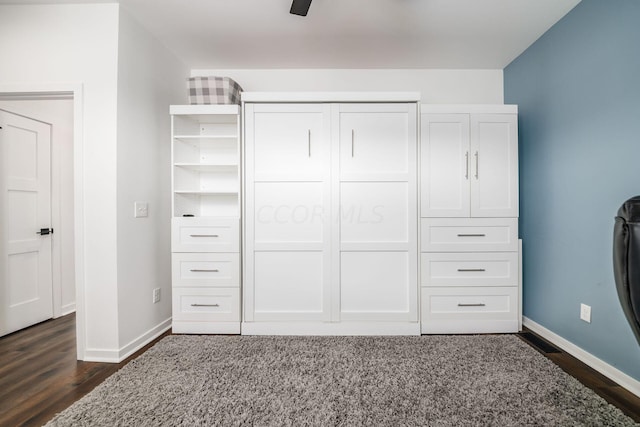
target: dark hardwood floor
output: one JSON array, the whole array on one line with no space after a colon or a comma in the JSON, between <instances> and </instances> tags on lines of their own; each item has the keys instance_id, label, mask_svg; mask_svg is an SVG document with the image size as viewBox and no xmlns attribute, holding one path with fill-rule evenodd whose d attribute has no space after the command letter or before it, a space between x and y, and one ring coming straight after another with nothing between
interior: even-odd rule
<instances>
[{"instance_id":1,"label":"dark hardwood floor","mask_svg":"<svg viewBox=\"0 0 640 427\"><path fill-rule=\"evenodd\" d=\"M576 378L584 385L592 390L611 404L621 409L624 413L640 424L640 398L585 364L571 355L563 351L534 333L526 329L518 336L552 361L566 372Z\"/></svg>"},{"instance_id":2,"label":"dark hardwood floor","mask_svg":"<svg viewBox=\"0 0 640 427\"><path fill-rule=\"evenodd\" d=\"M76 361L75 313L56 319L47 321L18 332L0 338L0 427L29 426L41 426L51 419L55 414L63 410L92 390L96 386L131 360L143 353L158 340L169 334L168 332L119 364Z\"/></svg>"},{"instance_id":3,"label":"dark hardwood floor","mask_svg":"<svg viewBox=\"0 0 640 427\"><path fill-rule=\"evenodd\" d=\"M47 321L16 333L0 338L0 427L27 426L41 426L58 413L89 392L110 375L155 344L156 340L123 362L118 364L84 362L76 360L75 325L75 315L69 315L58 319ZM526 331L518 335L522 339L612 404L616 406L636 421L640 423L640 398L632 394L570 355L563 352L531 332ZM159 340L170 333L166 332Z\"/></svg>"}]
</instances>

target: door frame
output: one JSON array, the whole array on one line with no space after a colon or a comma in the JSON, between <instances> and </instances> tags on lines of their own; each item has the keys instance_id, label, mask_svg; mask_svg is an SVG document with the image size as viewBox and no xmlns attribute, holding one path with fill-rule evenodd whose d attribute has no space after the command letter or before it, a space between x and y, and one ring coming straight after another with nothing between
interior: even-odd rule
<instances>
[{"instance_id":1,"label":"door frame","mask_svg":"<svg viewBox=\"0 0 640 427\"><path fill-rule=\"evenodd\" d=\"M83 156L84 150L83 117L83 84L78 82L68 83L45 83L23 84L0 84L0 98L7 100L30 100L73 99L73 138L74 208L74 235L75 284L76 304L76 356L78 360L84 360L86 342L85 309L84 298L85 294L84 265L84 192L83 172L84 168Z\"/></svg>"}]
</instances>

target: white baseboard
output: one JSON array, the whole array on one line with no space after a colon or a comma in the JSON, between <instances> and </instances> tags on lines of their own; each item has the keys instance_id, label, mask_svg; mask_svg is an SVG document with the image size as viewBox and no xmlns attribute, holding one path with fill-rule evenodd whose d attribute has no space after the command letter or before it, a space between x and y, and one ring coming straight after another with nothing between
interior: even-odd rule
<instances>
[{"instance_id":1,"label":"white baseboard","mask_svg":"<svg viewBox=\"0 0 640 427\"><path fill-rule=\"evenodd\" d=\"M632 393L640 397L640 381L635 379L576 345L532 320L523 316L523 324L529 329L563 350L618 384Z\"/></svg>"},{"instance_id":2,"label":"white baseboard","mask_svg":"<svg viewBox=\"0 0 640 427\"><path fill-rule=\"evenodd\" d=\"M85 349L83 361L114 363L119 363L171 328L172 319L169 318L149 330L118 350L92 349Z\"/></svg>"},{"instance_id":3,"label":"white baseboard","mask_svg":"<svg viewBox=\"0 0 640 427\"><path fill-rule=\"evenodd\" d=\"M61 316L64 316L72 313L76 311L76 306L75 302L68 304L61 307Z\"/></svg>"}]
</instances>

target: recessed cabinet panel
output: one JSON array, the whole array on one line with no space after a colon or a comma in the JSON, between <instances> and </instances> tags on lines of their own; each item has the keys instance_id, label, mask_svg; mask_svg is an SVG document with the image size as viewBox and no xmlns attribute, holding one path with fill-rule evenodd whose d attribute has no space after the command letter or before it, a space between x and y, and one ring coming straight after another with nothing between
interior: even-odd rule
<instances>
[{"instance_id":1,"label":"recessed cabinet panel","mask_svg":"<svg viewBox=\"0 0 640 427\"><path fill-rule=\"evenodd\" d=\"M254 275L255 284L254 297L254 308L255 320L290 320L294 319L322 320L324 312L329 309L325 304L325 280L324 257L322 252L255 252Z\"/></svg>"},{"instance_id":2,"label":"recessed cabinet panel","mask_svg":"<svg viewBox=\"0 0 640 427\"><path fill-rule=\"evenodd\" d=\"M409 213L407 208L409 203L408 184L404 182L342 182L341 188L340 219L341 243L374 242L385 243L400 242L404 243L408 242L408 229Z\"/></svg>"},{"instance_id":3,"label":"recessed cabinet panel","mask_svg":"<svg viewBox=\"0 0 640 427\"><path fill-rule=\"evenodd\" d=\"M304 242L315 242L320 244L323 240L325 214L323 184L312 182L271 182L267 183L257 182L254 188L255 213L254 218L255 240L256 244L265 243Z\"/></svg>"},{"instance_id":4,"label":"recessed cabinet panel","mask_svg":"<svg viewBox=\"0 0 640 427\"><path fill-rule=\"evenodd\" d=\"M472 216L479 217L518 217L518 165L517 142L517 120L515 115L493 115L473 115L471 123L472 146L474 169L474 175L472 180L471 205Z\"/></svg>"},{"instance_id":5,"label":"recessed cabinet panel","mask_svg":"<svg viewBox=\"0 0 640 427\"><path fill-rule=\"evenodd\" d=\"M367 106L370 111L364 112L344 112L342 107L340 114L340 170L342 177L364 174L407 174L409 170L409 145L412 135L409 134L409 115L406 105L396 106L379 106L379 111L375 111L375 106Z\"/></svg>"},{"instance_id":6,"label":"recessed cabinet panel","mask_svg":"<svg viewBox=\"0 0 640 427\"><path fill-rule=\"evenodd\" d=\"M325 107L321 105L293 106L281 105L274 109L264 106L256 105L252 114L253 128L246 133L253 147L253 171L256 181L275 179L299 179L322 180L326 173L325 166L329 149L327 118L323 111Z\"/></svg>"},{"instance_id":7,"label":"recessed cabinet panel","mask_svg":"<svg viewBox=\"0 0 640 427\"><path fill-rule=\"evenodd\" d=\"M469 135L469 114L437 114L431 115L425 114L422 118L421 134L422 142L421 157L422 179L421 192L421 202L422 216L439 217L463 217L469 215L470 198L469 189L470 170Z\"/></svg>"},{"instance_id":8,"label":"recessed cabinet panel","mask_svg":"<svg viewBox=\"0 0 640 427\"><path fill-rule=\"evenodd\" d=\"M392 318L396 320L408 320L411 309L411 298L410 293L417 290L410 284L408 252L342 252L341 257L340 298L341 314L341 320L362 319L369 315L380 320Z\"/></svg>"}]
</instances>

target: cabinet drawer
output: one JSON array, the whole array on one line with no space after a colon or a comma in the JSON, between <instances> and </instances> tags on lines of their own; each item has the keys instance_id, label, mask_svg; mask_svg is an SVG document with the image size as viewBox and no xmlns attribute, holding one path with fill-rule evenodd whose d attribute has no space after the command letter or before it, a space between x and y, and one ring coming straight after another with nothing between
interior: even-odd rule
<instances>
[{"instance_id":1,"label":"cabinet drawer","mask_svg":"<svg viewBox=\"0 0 640 427\"><path fill-rule=\"evenodd\" d=\"M239 282L240 262L238 253L174 253L172 256L172 280L173 286L216 286L239 287Z\"/></svg>"},{"instance_id":2,"label":"cabinet drawer","mask_svg":"<svg viewBox=\"0 0 640 427\"><path fill-rule=\"evenodd\" d=\"M173 321L219 321L228 322L240 320L240 292L239 288L173 288Z\"/></svg>"},{"instance_id":3,"label":"cabinet drawer","mask_svg":"<svg viewBox=\"0 0 640 427\"><path fill-rule=\"evenodd\" d=\"M487 287L485 288L422 288L421 304L422 328L422 333L477 333L518 332L518 294L517 287Z\"/></svg>"},{"instance_id":4,"label":"cabinet drawer","mask_svg":"<svg viewBox=\"0 0 640 427\"><path fill-rule=\"evenodd\" d=\"M518 286L518 252L480 252L478 253L421 253L421 285L431 287L452 286Z\"/></svg>"},{"instance_id":5,"label":"cabinet drawer","mask_svg":"<svg viewBox=\"0 0 640 427\"><path fill-rule=\"evenodd\" d=\"M518 241L518 218L423 218L421 222L421 252L442 252L505 251L517 251Z\"/></svg>"},{"instance_id":6,"label":"cabinet drawer","mask_svg":"<svg viewBox=\"0 0 640 427\"><path fill-rule=\"evenodd\" d=\"M172 223L172 252L239 252L239 220L236 218L205 218L196 217L192 218L173 218Z\"/></svg>"}]
</instances>

